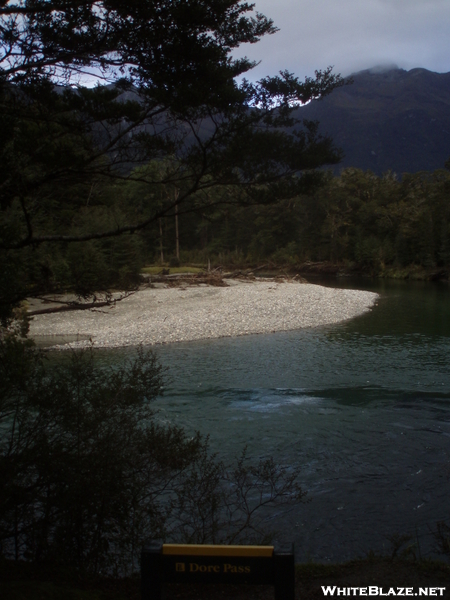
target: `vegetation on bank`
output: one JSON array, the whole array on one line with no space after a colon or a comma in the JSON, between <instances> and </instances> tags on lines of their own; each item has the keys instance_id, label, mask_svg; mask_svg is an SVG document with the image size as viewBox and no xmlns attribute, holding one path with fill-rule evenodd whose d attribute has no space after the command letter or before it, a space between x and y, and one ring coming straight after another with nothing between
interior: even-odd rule
<instances>
[{"instance_id":1,"label":"vegetation on bank","mask_svg":"<svg viewBox=\"0 0 450 600\"><path fill-rule=\"evenodd\" d=\"M223 265L229 268L257 267L299 269L303 272L311 271L344 274L362 274L385 277L420 279L447 278L450 265L450 171L445 168L432 173L404 174L401 179L391 172L379 177L370 172L365 172L355 169L345 169L338 178L329 173L321 185L312 192L275 205L244 207L234 210L220 210L207 221L192 216L180 222L180 255L183 262L206 262L209 258L212 266ZM169 249L173 239L172 224L167 222L164 243Z\"/></svg>"},{"instance_id":2,"label":"vegetation on bank","mask_svg":"<svg viewBox=\"0 0 450 600\"><path fill-rule=\"evenodd\" d=\"M400 180L392 172L381 177L354 169L347 169L338 177L327 174L320 183L306 194L278 202L236 206L235 190L219 188L209 193L212 204L218 194L223 205L208 209L203 205L197 210L162 218L141 232L112 239L88 241L77 245L45 244L15 252L4 266L10 271L8 277L30 295L72 290L83 297L113 288L129 289L139 283L141 273L158 274L164 267L172 274L217 268L232 269L284 269L290 272L347 275L352 274L391 278L448 280L450 264L450 172L447 168L435 172L404 175ZM113 212L131 217L139 208L142 191L138 185L125 182L103 192L111 195ZM101 227L105 209L93 206L81 215L74 211L72 217L82 226Z\"/></svg>"},{"instance_id":3,"label":"vegetation on bank","mask_svg":"<svg viewBox=\"0 0 450 600\"><path fill-rule=\"evenodd\" d=\"M226 208L217 211L207 219L194 214L179 219L180 256L182 264L203 264L206 270L209 261L210 268L272 270L283 269L289 272L344 275L365 275L390 278L424 280L448 280L450 263L450 169L442 169L432 173L404 174L401 179L391 172L379 177L370 172L365 172L355 169L346 169L338 177L329 173L313 192L273 205L246 206L231 210ZM169 256L175 250L174 222L165 219L164 226L160 231L159 244ZM169 262L158 262L169 268ZM158 230L153 236L158 239Z\"/></svg>"}]
</instances>

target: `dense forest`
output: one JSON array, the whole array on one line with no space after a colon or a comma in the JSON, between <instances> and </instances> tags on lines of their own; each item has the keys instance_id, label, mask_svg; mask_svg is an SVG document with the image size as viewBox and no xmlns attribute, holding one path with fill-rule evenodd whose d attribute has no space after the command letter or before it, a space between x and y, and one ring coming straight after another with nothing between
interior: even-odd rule
<instances>
[{"instance_id":1,"label":"dense forest","mask_svg":"<svg viewBox=\"0 0 450 600\"><path fill-rule=\"evenodd\" d=\"M450 173L448 169L404 175L400 178L391 172L379 177L369 171L347 168L338 177L328 173L321 184L312 192L272 206L255 206L236 209L223 209L210 216L180 219L180 246L186 250L181 256L213 257L215 262L239 264L269 262L275 265L295 266L310 261L327 261L337 264L352 265L370 274L381 275L414 265L428 269L448 267L450 260L450 203ZM171 230L164 239L168 247L174 236Z\"/></svg>"},{"instance_id":2,"label":"dense forest","mask_svg":"<svg viewBox=\"0 0 450 600\"><path fill-rule=\"evenodd\" d=\"M400 178L391 172L379 177L370 172L347 168L338 177L326 171L307 193L272 204L263 192L259 203L257 194L236 197L236 190L223 186L194 197L187 211L182 207L174 214L156 219L149 227L136 233L98 240L91 240L75 245L62 243L22 249L20 262L24 281L38 293L74 290L82 296L94 287L103 290L113 287L129 287L138 283L141 269L145 264L177 265L177 238L180 263L229 268L262 266L298 268L308 262L325 262L379 276L406 276L411 273L440 274L444 277L450 261L450 170L443 169L430 173L405 174ZM105 221L116 222L141 217L145 212L145 183L125 181L99 187L91 194L91 202L67 210L65 216L73 228L88 231L104 227ZM162 185L153 189L158 206L170 205L180 190L174 186ZM157 164L138 170L158 169Z\"/></svg>"}]
</instances>

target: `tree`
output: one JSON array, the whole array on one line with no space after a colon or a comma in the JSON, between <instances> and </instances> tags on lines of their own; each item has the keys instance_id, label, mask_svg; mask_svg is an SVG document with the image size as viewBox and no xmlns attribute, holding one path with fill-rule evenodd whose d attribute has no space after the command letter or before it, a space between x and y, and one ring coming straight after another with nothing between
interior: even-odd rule
<instances>
[{"instance_id":1,"label":"tree","mask_svg":"<svg viewBox=\"0 0 450 600\"><path fill-rule=\"evenodd\" d=\"M272 22L241 0L2 0L0 8L0 320L7 325L21 299L56 284L70 286L83 296L110 284L115 273L101 281L113 239L121 239L158 224L162 218L214 209L215 205L268 203L293 197L315 181L314 168L340 159L330 139L319 135L316 123L296 123L291 110L296 104L325 95L342 82L327 69L302 82L288 72L253 83L241 78L254 66L248 59L232 59L233 49L276 32ZM141 356L121 370L95 369L89 354L74 354L70 366L55 370L15 336L4 335L0 342L1 459L0 530L4 553L17 557L58 560L86 568L123 570L132 563L143 536L171 534L181 540L239 541L246 531L261 536L253 518L257 507L279 501L298 501L302 495L291 474L269 461L249 468L243 458L233 470L209 456L204 440L189 437L179 429L157 425L148 406L159 390L162 376L151 356ZM71 255L76 244L81 246L83 262Z\"/></svg>"},{"instance_id":2,"label":"tree","mask_svg":"<svg viewBox=\"0 0 450 600\"><path fill-rule=\"evenodd\" d=\"M31 266L44 270L36 248L97 241L142 231L166 216L213 208L216 202L208 192L219 185L234 189L232 204L266 203L294 197L315 179L310 173L321 165L338 161L340 156L328 138L319 135L316 123L297 123L291 109L299 103L324 96L342 82L329 68L302 82L288 72L253 83L238 80L254 66L248 59L232 59L231 50L277 31L271 20L258 13L252 13L253 5L237 0L147 0L140 2L61 0L18 0L1 3L0 112L1 143L0 148L0 256L5 272L21 274L14 285L2 285L1 302L3 321L10 315L10 308L31 292L26 276ZM140 182L147 187L141 212L115 209L114 187L120 181ZM180 191L164 204L154 201L162 186ZM144 172L137 167L152 163L159 166Z\"/></svg>"}]
</instances>

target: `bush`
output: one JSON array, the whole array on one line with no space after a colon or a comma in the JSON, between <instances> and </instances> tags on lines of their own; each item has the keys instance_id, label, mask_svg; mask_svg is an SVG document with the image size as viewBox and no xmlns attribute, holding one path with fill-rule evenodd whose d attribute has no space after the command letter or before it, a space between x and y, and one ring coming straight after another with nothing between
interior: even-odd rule
<instances>
[{"instance_id":1,"label":"bush","mask_svg":"<svg viewBox=\"0 0 450 600\"><path fill-rule=\"evenodd\" d=\"M124 574L137 570L143 540L156 537L179 542L228 543L246 540L261 541L266 534L263 528L264 509L277 504L298 502L304 496L296 481L297 473L287 471L269 460L250 467L244 453L234 467L229 467L208 453L208 440L197 435L190 437L179 427L157 424L150 403L162 392L163 370L153 353L140 348L136 356L119 367L102 367L96 364L94 350L74 351L52 363L28 341L7 335L0 343L0 477L3 483L0 493L0 539L3 557L60 563L91 571Z\"/></svg>"}]
</instances>

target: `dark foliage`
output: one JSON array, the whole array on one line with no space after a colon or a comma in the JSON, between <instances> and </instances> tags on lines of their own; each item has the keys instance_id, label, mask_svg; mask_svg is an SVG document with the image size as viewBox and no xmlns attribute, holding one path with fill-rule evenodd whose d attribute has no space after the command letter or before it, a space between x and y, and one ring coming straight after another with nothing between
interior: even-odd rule
<instances>
[{"instance_id":1,"label":"dark foliage","mask_svg":"<svg viewBox=\"0 0 450 600\"><path fill-rule=\"evenodd\" d=\"M235 0L193 1L97 2L40 0L31 2L5 2L0 8L1 36L0 79L0 258L4 271L20 275L10 288L0 281L0 317L8 319L10 307L40 288L73 289L83 296L96 289L132 282L141 261L141 248L134 241L125 243L134 259L127 261L128 274L120 265L104 268L110 261L111 238L142 231L179 208L179 214L209 210L224 199L220 194L213 199L209 191L226 186L234 192L226 197L235 204L276 201L296 195L308 183L300 174L341 158L329 138L319 136L316 124L292 119L293 105L326 95L342 81L328 69L302 82L287 72L254 84L235 81L253 66L247 59L232 59L231 51L244 43L253 43L276 30L270 20L258 13L251 15L252 5ZM117 200L117 184L124 181L142 185L141 203L130 206ZM88 76L100 85L91 88L83 84ZM112 263L116 262L121 249L112 248ZM75 251L67 248L69 242L77 243ZM292 134L286 127L300 126ZM150 164L151 169L135 169Z\"/></svg>"},{"instance_id":2,"label":"dark foliage","mask_svg":"<svg viewBox=\"0 0 450 600\"><path fill-rule=\"evenodd\" d=\"M277 265L293 266L308 261L327 261L337 264L355 265L367 272L376 275L388 274L390 269L401 269L413 266L436 271L448 269L450 262L450 178L448 170L441 169L431 173L405 174L401 180L389 172L380 177L369 171L365 172L354 168L343 170L339 177L333 177L330 172L318 190L273 205L241 208L233 211L226 208L219 209L208 218L180 222L180 235L186 258L204 259L208 255L215 263L259 263L263 261ZM195 238L187 233L187 229L196 232Z\"/></svg>"}]
</instances>

